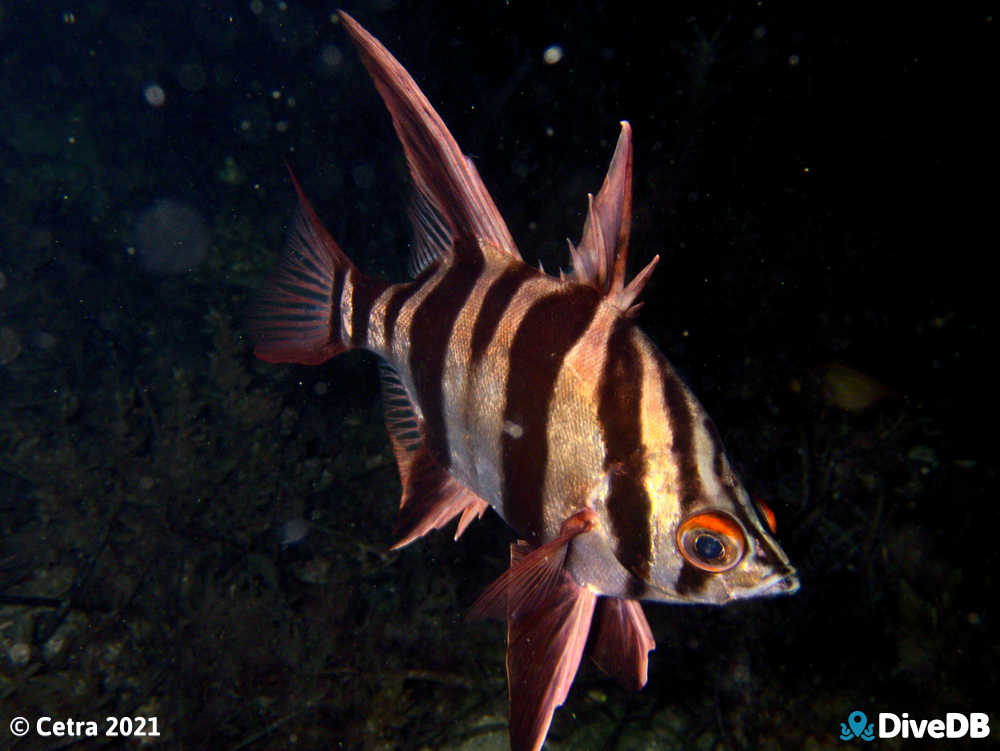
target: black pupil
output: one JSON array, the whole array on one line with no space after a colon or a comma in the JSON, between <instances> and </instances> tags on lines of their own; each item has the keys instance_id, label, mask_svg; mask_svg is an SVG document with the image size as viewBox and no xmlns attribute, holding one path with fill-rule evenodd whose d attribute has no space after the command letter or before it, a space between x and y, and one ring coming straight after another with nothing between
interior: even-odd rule
<instances>
[{"instance_id":1,"label":"black pupil","mask_svg":"<svg viewBox=\"0 0 1000 751\"><path fill-rule=\"evenodd\" d=\"M716 560L724 555L724 547L720 541L714 536L706 534L701 534L694 540L694 548L698 555L704 560Z\"/></svg>"}]
</instances>

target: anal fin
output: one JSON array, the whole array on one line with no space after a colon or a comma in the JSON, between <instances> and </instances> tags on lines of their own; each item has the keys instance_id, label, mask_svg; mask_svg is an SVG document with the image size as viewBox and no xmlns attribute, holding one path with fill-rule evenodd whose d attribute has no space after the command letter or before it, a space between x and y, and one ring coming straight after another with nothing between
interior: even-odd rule
<instances>
[{"instance_id":1,"label":"anal fin","mask_svg":"<svg viewBox=\"0 0 1000 751\"><path fill-rule=\"evenodd\" d=\"M455 516L461 515L455 536L456 541L473 520L482 516L488 507L487 503L458 481L437 462L427 449L424 422L397 373L388 364L380 363L385 419L395 455L403 489L399 512L393 534L394 542L390 549L401 548L430 531L445 526Z\"/></svg>"},{"instance_id":2,"label":"anal fin","mask_svg":"<svg viewBox=\"0 0 1000 751\"><path fill-rule=\"evenodd\" d=\"M480 518L489 506L486 502L452 477L448 472L440 467L427 451L426 446L422 444L417 452L408 456L405 470L397 450L397 459L403 484L403 494L393 536L395 541L390 548L394 550L403 547L430 531L444 527L456 516L461 515L455 535L456 541L474 518Z\"/></svg>"}]
</instances>

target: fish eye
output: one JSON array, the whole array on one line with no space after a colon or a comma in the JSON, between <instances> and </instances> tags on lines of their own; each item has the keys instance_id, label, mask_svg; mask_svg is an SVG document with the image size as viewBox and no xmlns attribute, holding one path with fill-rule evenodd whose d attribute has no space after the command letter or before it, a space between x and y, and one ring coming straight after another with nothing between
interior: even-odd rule
<instances>
[{"instance_id":1,"label":"fish eye","mask_svg":"<svg viewBox=\"0 0 1000 751\"><path fill-rule=\"evenodd\" d=\"M696 536L694 542L694 549L702 559L710 561L716 560L722 558L725 553L725 547L714 534L702 533Z\"/></svg>"},{"instance_id":2,"label":"fish eye","mask_svg":"<svg viewBox=\"0 0 1000 751\"><path fill-rule=\"evenodd\" d=\"M687 562L703 570L715 573L726 571L737 565L742 558L746 548L745 536L739 524L728 514L721 512L700 512L689 517L680 524L677 531L677 544L682 555Z\"/></svg>"}]
</instances>

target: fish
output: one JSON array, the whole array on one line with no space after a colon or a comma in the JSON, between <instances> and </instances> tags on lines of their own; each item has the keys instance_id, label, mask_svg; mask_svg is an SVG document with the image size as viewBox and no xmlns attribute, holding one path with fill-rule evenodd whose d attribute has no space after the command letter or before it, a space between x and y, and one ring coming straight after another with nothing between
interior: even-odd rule
<instances>
[{"instance_id":1,"label":"fish","mask_svg":"<svg viewBox=\"0 0 1000 751\"><path fill-rule=\"evenodd\" d=\"M364 349L379 356L385 422L403 487L392 547L398 549L457 518L455 540L490 508L514 530L509 567L471 606L468 619L496 618L506 623L510 745L514 751L538 751L545 741L555 709L565 701L585 652L621 685L638 690L647 683L648 656L656 643L641 602L724 604L745 599L795 593L799 574L776 539L773 512L751 498L728 459L718 431L703 407L663 354L638 326L639 298L660 257L626 280L632 206L633 149L630 124L623 120L605 180L589 204L579 244L568 243L572 269L555 276L526 263L477 170L402 64L352 17L341 10L338 16L383 100L403 149L414 191L409 213L414 230L409 281L393 284L360 272L325 228L292 174L299 205L283 258L247 318L256 356L267 362L318 365L348 350Z\"/></svg>"}]
</instances>

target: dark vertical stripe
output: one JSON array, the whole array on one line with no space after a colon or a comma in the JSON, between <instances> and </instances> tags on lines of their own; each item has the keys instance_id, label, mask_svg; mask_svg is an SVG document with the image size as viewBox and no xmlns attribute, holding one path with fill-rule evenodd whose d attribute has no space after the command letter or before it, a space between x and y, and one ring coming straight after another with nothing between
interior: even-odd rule
<instances>
[{"instance_id":1,"label":"dark vertical stripe","mask_svg":"<svg viewBox=\"0 0 1000 751\"><path fill-rule=\"evenodd\" d=\"M444 468L451 466L444 411L444 365L454 326L478 281L484 266L484 260L477 243L471 239L457 241L453 262L445 274L414 311L410 331L410 368L419 401L426 423L429 450Z\"/></svg>"},{"instance_id":2,"label":"dark vertical stripe","mask_svg":"<svg viewBox=\"0 0 1000 751\"><path fill-rule=\"evenodd\" d=\"M364 277L357 272L354 276L354 285L351 298L352 309L351 314L351 325L352 345L361 347L368 344L368 328L371 309L375 301L387 286L384 282Z\"/></svg>"},{"instance_id":3,"label":"dark vertical stripe","mask_svg":"<svg viewBox=\"0 0 1000 751\"><path fill-rule=\"evenodd\" d=\"M432 264L426 268L410 283L396 285L390 298L387 302L384 323L384 336L387 350L391 347L394 337L397 320L403 306L426 282L437 268L437 264Z\"/></svg>"},{"instance_id":4,"label":"dark vertical stripe","mask_svg":"<svg viewBox=\"0 0 1000 751\"><path fill-rule=\"evenodd\" d=\"M723 491L727 494L736 509L741 508L737 491L733 483L740 484L738 480L726 471L725 452L721 437L712 419L706 416L702 422L709 436L713 446L713 471L717 478Z\"/></svg>"},{"instance_id":5,"label":"dark vertical stripe","mask_svg":"<svg viewBox=\"0 0 1000 751\"><path fill-rule=\"evenodd\" d=\"M722 445L721 437L713 421L706 416L703 423L713 445L713 471L723 484L726 484L723 459L724 451Z\"/></svg>"},{"instance_id":6,"label":"dark vertical stripe","mask_svg":"<svg viewBox=\"0 0 1000 751\"><path fill-rule=\"evenodd\" d=\"M625 582L625 596L630 599L640 600L645 598L651 589L646 582L634 576L629 576Z\"/></svg>"},{"instance_id":7,"label":"dark vertical stripe","mask_svg":"<svg viewBox=\"0 0 1000 751\"><path fill-rule=\"evenodd\" d=\"M501 441L503 484L503 516L519 535L532 543L537 543L543 534L544 481L548 456L547 435L547 417L559 371L568 352L586 330L596 312L600 297L596 290L582 285L542 297L529 308L518 327L511 346L503 421L521 426L522 434L516 438L504 431Z\"/></svg>"},{"instance_id":8,"label":"dark vertical stripe","mask_svg":"<svg viewBox=\"0 0 1000 751\"><path fill-rule=\"evenodd\" d=\"M339 308L342 297L342 292L346 277L346 270L342 271L335 272L333 288L331 294L330 336L328 341L335 342L343 342L343 335Z\"/></svg>"},{"instance_id":9,"label":"dark vertical stripe","mask_svg":"<svg viewBox=\"0 0 1000 751\"><path fill-rule=\"evenodd\" d=\"M630 576L625 581L625 597L631 600L644 600L650 591L649 585L641 579L635 576Z\"/></svg>"},{"instance_id":10,"label":"dark vertical stripe","mask_svg":"<svg viewBox=\"0 0 1000 751\"><path fill-rule=\"evenodd\" d=\"M470 363L473 367L480 362L503 317L519 288L528 280L536 276L538 272L524 263L513 262L491 285L485 296L474 325L471 340L471 352Z\"/></svg>"},{"instance_id":11,"label":"dark vertical stripe","mask_svg":"<svg viewBox=\"0 0 1000 751\"><path fill-rule=\"evenodd\" d=\"M605 469L611 473L607 504L612 530L612 540L616 556L623 566L641 579L648 578L652 553L651 503L643 483L646 467L642 446L641 424L642 376L641 354L633 338L634 329L630 321L618 320L608 340L606 359L599 387L598 417L606 446Z\"/></svg>"},{"instance_id":12,"label":"dark vertical stripe","mask_svg":"<svg viewBox=\"0 0 1000 751\"><path fill-rule=\"evenodd\" d=\"M687 596L700 594L704 592L713 574L698 568L689 563L684 562L682 566L675 585L675 591L682 596Z\"/></svg>"},{"instance_id":13,"label":"dark vertical stripe","mask_svg":"<svg viewBox=\"0 0 1000 751\"><path fill-rule=\"evenodd\" d=\"M677 492L682 515L690 511L701 494L702 490L694 450L694 420L687 398L687 389L662 356L657 358L672 437L672 451L678 470L678 485Z\"/></svg>"}]
</instances>

